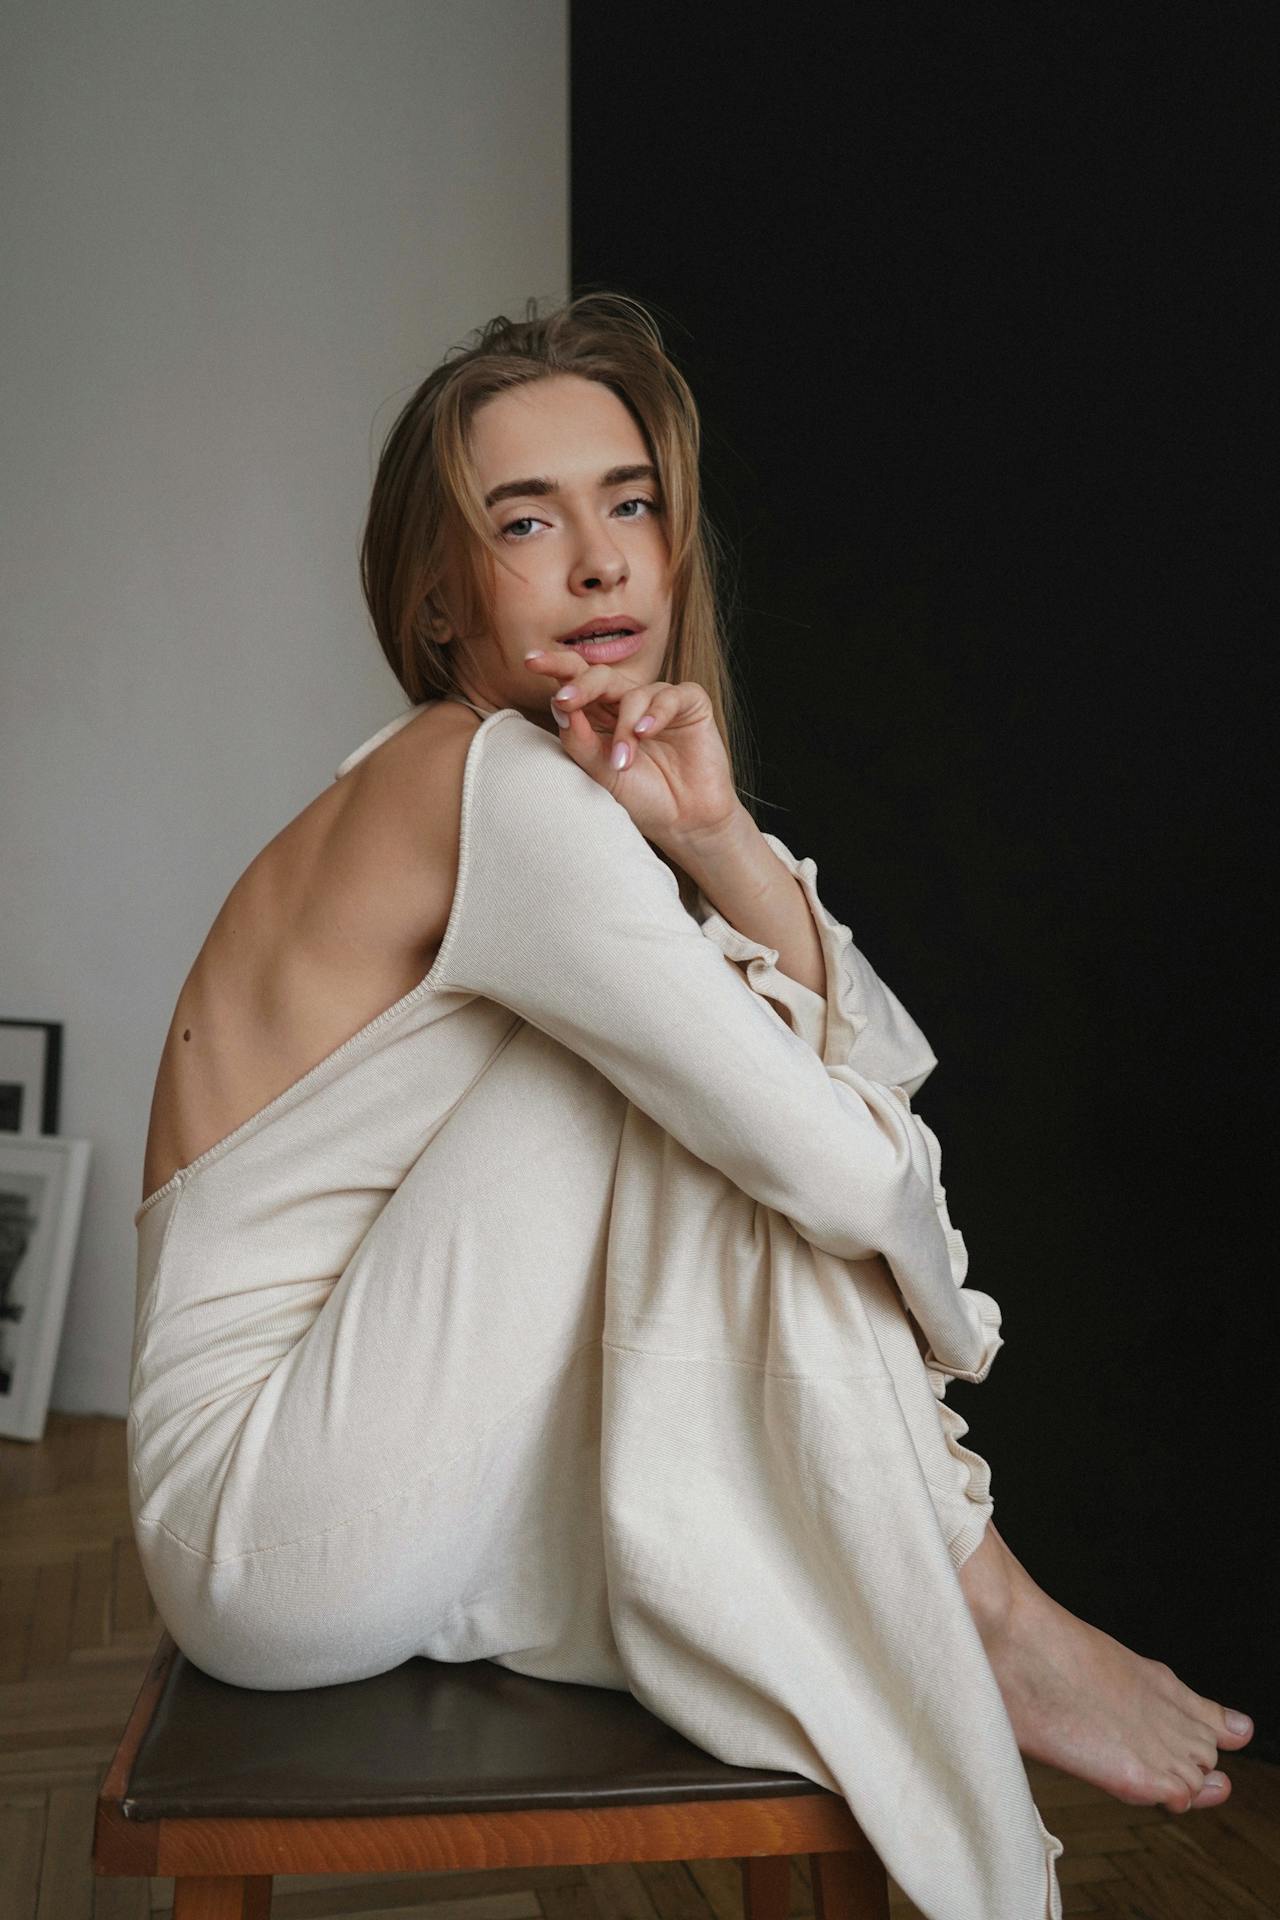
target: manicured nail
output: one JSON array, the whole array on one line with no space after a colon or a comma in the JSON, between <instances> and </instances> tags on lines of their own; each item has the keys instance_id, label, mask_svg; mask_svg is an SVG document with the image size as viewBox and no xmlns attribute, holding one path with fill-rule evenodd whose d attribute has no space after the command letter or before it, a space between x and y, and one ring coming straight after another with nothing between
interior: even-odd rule
<instances>
[{"instance_id":1,"label":"manicured nail","mask_svg":"<svg viewBox=\"0 0 1280 1920\"><path fill-rule=\"evenodd\" d=\"M553 705L551 709L554 718L559 728L564 729L570 725L570 716L558 709Z\"/></svg>"},{"instance_id":2,"label":"manicured nail","mask_svg":"<svg viewBox=\"0 0 1280 1920\"><path fill-rule=\"evenodd\" d=\"M1234 1710L1226 1710L1224 1716L1227 1727L1234 1734L1244 1734L1250 1731L1252 1724L1250 1717Z\"/></svg>"},{"instance_id":3,"label":"manicured nail","mask_svg":"<svg viewBox=\"0 0 1280 1920\"><path fill-rule=\"evenodd\" d=\"M567 701L573 697L574 689L572 685L559 690L554 698L562 702Z\"/></svg>"},{"instance_id":4,"label":"manicured nail","mask_svg":"<svg viewBox=\"0 0 1280 1920\"><path fill-rule=\"evenodd\" d=\"M616 770L622 770L630 763L631 749L629 743L623 741L615 744L611 756L611 766Z\"/></svg>"},{"instance_id":5,"label":"manicured nail","mask_svg":"<svg viewBox=\"0 0 1280 1920\"><path fill-rule=\"evenodd\" d=\"M650 730L656 723L656 717L652 715L647 714L638 721L633 730L637 734Z\"/></svg>"},{"instance_id":6,"label":"manicured nail","mask_svg":"<svg viewBox=\"0 0 1280 1920\"><path fill-rule=\"evenodd\" d=\"M536 649L528 652L524 655L524 660L527 662L537 658L543 657L543 650Z\"/></svg>"}]
</instances>

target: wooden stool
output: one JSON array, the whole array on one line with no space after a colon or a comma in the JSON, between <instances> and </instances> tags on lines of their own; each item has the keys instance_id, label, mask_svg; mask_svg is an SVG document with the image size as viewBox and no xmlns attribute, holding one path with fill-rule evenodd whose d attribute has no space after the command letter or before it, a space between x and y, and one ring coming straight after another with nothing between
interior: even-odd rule
<instances>
[{"instance_id":1,"label":"wooden stool","mask_svg":"<svg viewBox=\"0 0 1280 1920\"><path fill-rule=\"evenodd\" d=\"M512 1869L594 1863L740 1858L745 1920L787 1920L790 1856L809 1853L816 1920L889 1920L886 1872L841 1797L796 1774L727 1765L709 1756L650 1713L629 1693L521 1676L486 1660L455 1664L419 1658L368 1680L309 1690L273 1692L230 1687L190 1664L166 1634L160 1642L99 1795L92 1862L100 1875L175 1876L174 1920L262 1920L269 1914L273 1874Z\"/></svg>"}]
</instances>

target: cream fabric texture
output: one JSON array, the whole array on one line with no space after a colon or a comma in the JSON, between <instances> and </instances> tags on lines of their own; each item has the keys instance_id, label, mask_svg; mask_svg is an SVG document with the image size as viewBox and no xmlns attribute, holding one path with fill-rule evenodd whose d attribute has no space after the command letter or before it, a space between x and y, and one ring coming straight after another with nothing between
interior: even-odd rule
<instances>
[{"instance_id":1,"label":"cream fabric texture","mask_svg":"<svg viewBox=\"0 0 1280 1920\"><path fill-rule=\"evenodd\" d=\"M955 1575L991 1514L988 1472L943 1396L948 1379L983 1380L1001 1343L997 1302L966 1284L966 1248L948 1219L937 1141L910 1103L936 1061L921 1031L819 899L814 863L765 836L804 890L825 954L825 996L793 980L698 895L697 915L624 809L516 708L485 717L466 751L458 883L444 940L427 979L150 1197L138 1211L138 1290L128 1431L133 1525L160 1616L193 1662L234 1685L281 1690L354 1680L420 1655L630 1691L662 1719L723 1761L795 1771L844 1796L892 1874L929 1920L1037 1920L1062 1913L1054 1863L1062 1848L1039 1819L1000 1693ZM415 716L408 711L347 757L338 778Z\"/></svg>"}]
</instances>

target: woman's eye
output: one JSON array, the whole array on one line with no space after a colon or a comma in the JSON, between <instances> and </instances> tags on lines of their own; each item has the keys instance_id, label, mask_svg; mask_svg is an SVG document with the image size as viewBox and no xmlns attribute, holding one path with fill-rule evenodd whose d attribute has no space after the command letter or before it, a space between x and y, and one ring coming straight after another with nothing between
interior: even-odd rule
<instances>
[{"instance_id":1,"label":"woman's eye","mask_svg":"<svg viewBox=\"0 0 1280 1920\"><path fill-rule=\"evenodd\" d=\"M522 516L518 519L508 524L503 530L504 537L514 537L517 541L529 537L520 533L518 529L539 523L536 516ZM623 507L642 506L656 510L656 501L644 496L634 496L620 503L614 512L620 512ZM624 518L631 521L645 516L625 513Z\"/></svg>"}]
</instances>

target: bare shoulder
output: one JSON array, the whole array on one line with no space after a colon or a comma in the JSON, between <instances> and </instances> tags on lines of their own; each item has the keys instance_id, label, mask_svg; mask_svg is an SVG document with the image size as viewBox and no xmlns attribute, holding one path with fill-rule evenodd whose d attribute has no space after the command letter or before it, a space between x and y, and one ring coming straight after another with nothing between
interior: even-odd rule
<instances>
[{"instance_id":1,"label":"bare shoulder","mask_svg":"<svg viewBox=\"0 0 1280 1920\"><path fill-rule=\"evenodd\" d=\"M338 784L350 789L339 835L367 884L372 883L383 915L410 915L403 932L431 946L438 942L447 923L457 879L463 779L469 746L482 721L458 702L434 702ZM339 869L349 863L338 857Z\"/></svg>"},{"instance_id":2,"label":"bare shoulder","mask_svg":"<svg viewBox=\"0 0 1280 1920\"><path fill-rule=\"evenodd\" d=\"M404 731L396 743L401 751L386 763L387 782L397 790L398 805L433 867L442 873L451 891L457 874L464 776L470 745L482 722L479 716L457 702L439 701Z\"/></svg>"}]
</instances>

